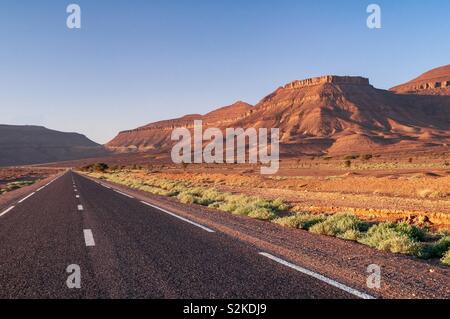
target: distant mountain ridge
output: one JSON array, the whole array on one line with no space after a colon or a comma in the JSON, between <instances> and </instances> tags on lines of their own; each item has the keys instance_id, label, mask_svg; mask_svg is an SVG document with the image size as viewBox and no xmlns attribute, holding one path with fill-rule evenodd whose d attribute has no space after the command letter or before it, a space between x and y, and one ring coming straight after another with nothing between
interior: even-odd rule
<instances>
[{"instance_id":1,"label":"distant mountain ridge","mask_svg":"<svg viewBox=\"0 0 450 319\"><path fill-rule=\"evenodd\" d=\"M406 93L426 95L450 95L450 65L446 65L438 68L436 68L423 74L417 78L410 81L404 84L395 87L390 89L392 91L398 93Z\"/></svg>"},{"instance_id":2,"label":"distant mountain ridge","mask_svg":"<svg viewBox=\"0 0 450 319\"><path fill-rule=\"evenodd\" d=\"M36 164L78 159L101 156L107 154L106 150L100 145L90 140L84 135L76 133L66 133L48 129L41 126L0 125L0 166L4 166Z\"/></svg>"},{"instance_id":3,"label":"distant mountain ridge","mask_svg":"<svg viewBox=\"0 0 450 319\"><path fill-rule=\"evenodd\" d=\"M301 155L339 154L359 152L383 152L424 150L434 147L447 148L450 143L450 96L446 94L447 87L436 87L431 91L426 86L424 91L416 92L395 88L389 91L374 88L366 78L361 77L328 75L320 77L295 81L277 89L253 106L242 101L203 115L191 115L176 119L152 123L137 129L122 132L105 146L116 152L136 152L154 150L165 152L169 150L173 144L170 138L172 130L177 127L192 128L195 119L202 119L205 127L216 127L223 129L229 127L280 128L281 154L294 156ZM418 82L438 78L441 82L450 77L450 68L444 67L430 72Z\"/></svg>"}]
</instances>

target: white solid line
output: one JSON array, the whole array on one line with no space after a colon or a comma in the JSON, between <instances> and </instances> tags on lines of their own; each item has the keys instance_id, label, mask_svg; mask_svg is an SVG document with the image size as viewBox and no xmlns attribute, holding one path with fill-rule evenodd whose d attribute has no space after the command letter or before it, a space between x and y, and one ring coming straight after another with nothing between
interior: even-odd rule
<instances>
[{"instance_id":1,"label":"white solid line","mask_svg":"<svg viewBox=\"0 0 450 319\"><path fill-rule=\"evenodd\" d=\"M38 192L44 189L47 185L45 185L36 190L36 192Z\"/></svg>"},{"instance_id":2,"label":"white solid line","mask_svg":"<svg viewBox=\"0 0 450 319\"><path fill-rule=\"evenodd\" d=\"M78 205L77 207L78 211L83 211L84 209L82 205Z\"/></svg>"},{"instance_id":3,"label":"white solid line","mask_svg":"<svg viewBox=\"0 0 450 319\"><path fill-rule=\"evenodd\" d=\"M281 264L285 266L289 267L302 273L317 279L330 285L340 289L346 292L363 299L377 299L372 296L347 286L331 279L319 274L304 268L298 266L281 259L270 254L264 252L260 252L259 254Z\"/></svg>"},{"instance_id":4,"label":"white solid line","mask_svg":"<svg viewBox=\"0 0 450 319\"><path fill-rule=\"evenodd\" d=\"M168 214L174 217L191 224L200 228L208 232L212 233L216 232L215 231L211 229L199 224L192 221L183 217L177 215L171 212L154 205L151 204L144 201L141 201L141 203L159 210Z\"/></svg>"},{"instance_id":5,"label":"white solid line","mask_svg":"<svg viewBox=\"0 0 450 319\"><path fill-rule=\"evenodd\" d=\"M30 194L24 198L19 201L18 203L22 203L23 202L35 194L35 192L34 192Z\"/></svg>"},{"instance_id":6,"label":"white solid line","mask_svg":"<svg viewBox=\"0 0 450 319\"><path fill-rule=\"evenodd\" d=\"M129 198L135 198L132 196L117 190L113 190L116 192Z\"/></svg>"},{"instance_id":7,"label":"white solid line","mask_svg":"<svg viewBox=\"0 0 450 319\"><path fill-rule=\"evenodd\" d=\"M101 184L100 185L108 189L111 189L111 187Z\"/></svg>"},{"instance_id":8,"label":"white solid line","mask_svg":"<svg viewBox=\"0 0 450 319\"><path fill-rule=\"evenodd\" d=\"M95 243L92 231L90 229L86 229L82 232L84 232L84 235L85 243L87 247L91 247L95 246Z\"/></svg>"},{"instance_id":9,"label":"white solid line","mask_svg":"<svg viewBox=\"0 0 450 319\"><path fill-rule=\"evenodd\" d=\"M10 207L1 213L0 216L1 217L9 212L16 207L14 206L12 206Z\"/></svg>"}]
</instances>

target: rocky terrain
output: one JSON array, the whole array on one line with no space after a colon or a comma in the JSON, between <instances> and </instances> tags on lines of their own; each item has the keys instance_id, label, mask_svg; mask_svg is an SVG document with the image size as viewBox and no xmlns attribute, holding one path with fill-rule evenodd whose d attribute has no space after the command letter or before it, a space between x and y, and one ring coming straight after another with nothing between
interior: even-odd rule
<instances>
[{"instance_id":1,"label":"rocky terrain","mask_svg":"<svg viewBox=\"0 0 450 319\"><path fill-rule=\"evenodd\" d=\"M116 152L138 152L154 150L166 152L174 143L169 139L173 128L180 127L192 128L194 119L202 119L204 126L224 129L228 127L280 128L281 155L285 157L295 157L303 155L334 155L355 152L380 152L380 153L429 150L446 151L450 142L450 97L448 93L448 80L450 80L450 67L446 66L431 71L405 85L387 91L374 88L365 77L326 76L299 81L295 81L277 89L253 106L241 101L205 115L190 115L177 119L153 123L137 129L122 132L105 146Z\"/></svg>"},{"instance_id":2,"label":"rocky terrain","mask_svg":"<svg viewBox=\"0 0 450 319\"><path fill-rule=\"evenodd\" d=\"M450 95L450 65L439 67L423 74L417 78L404 84L395 87L390 90L397 93L411 94L430 95Z\"/></svg>"},{"instance_id":3,"label":"rocky terrain","mask_svg":"<svg viewBox=\"0 0 450 319\"><path fill-rule=\"evenodd\" d=\"M90 140L86 136L75 133L66 133L52 130L38 126L26 126L0 125L0 166L12 166L44 163L101 156L108 154L102 146Z\"/></svg>"}]
</instances>

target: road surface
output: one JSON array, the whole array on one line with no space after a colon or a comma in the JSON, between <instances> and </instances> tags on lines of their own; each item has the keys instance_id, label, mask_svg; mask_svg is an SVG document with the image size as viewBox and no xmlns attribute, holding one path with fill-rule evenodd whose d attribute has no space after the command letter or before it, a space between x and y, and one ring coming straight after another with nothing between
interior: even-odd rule
<instances>
[{"instance_id":1,"label":"road surface","mask_svg":"<svg viewBox=\"0 0 450 319\"><path fill-rule=\"evenodd\" d=\"M0 212L0 298L329 298L350 298L371 297L360 292L259 250L232 237L166 211L151 206L146 203L69 171L46 186ZM81 288L69 288L66 281L73 273L66 270L71 265L79 266L81 277Z\"/></svg>"}]
</instances>

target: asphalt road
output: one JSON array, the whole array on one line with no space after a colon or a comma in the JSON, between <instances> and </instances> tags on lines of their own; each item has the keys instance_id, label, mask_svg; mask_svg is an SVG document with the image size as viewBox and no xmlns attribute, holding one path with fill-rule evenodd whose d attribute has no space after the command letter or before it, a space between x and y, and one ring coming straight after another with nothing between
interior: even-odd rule
<instances>
[{"instance_id":1,"label":"asphalt road","mask_svg":"<svg viewBox=\"0 0 450 319\"><path fill-rule=\"evenodd\" d=\"M0 217L0 298L325 298L354 298L361 297L349 287L342 287L318 275L267 255L262 255L257 249L229 236L178 217L120 193L74 173L69 172L18 204L13 202L14 207ZM81 275L81 288L69 288L66 282L71 273L66 272L69 265L79 265Z\"/></svg>"}]
</instances>

